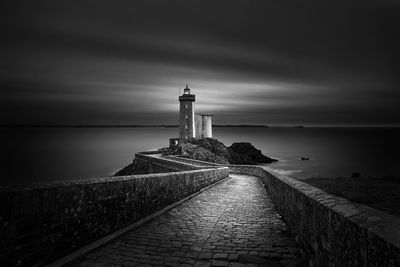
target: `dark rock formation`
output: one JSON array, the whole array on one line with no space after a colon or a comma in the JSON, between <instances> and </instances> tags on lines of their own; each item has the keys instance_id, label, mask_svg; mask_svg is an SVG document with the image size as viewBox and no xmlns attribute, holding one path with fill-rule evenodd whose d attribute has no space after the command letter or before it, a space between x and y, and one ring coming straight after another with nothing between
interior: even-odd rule
<instances>
[{"instance_id":1,"label":"dark rock formation","mask_svg":"<svg viewBox=\"0 0 400 267\"><path fill-rule=\"evenodd\" d=\"M229 162L230 157L230 153L227 147L221 142L216 139L210 138L206 138L202 139L194 139L190 142L193 144L206 149L210 151L214 154L225 159L225 160Z\"/></svg>"},{"instance_id":2,"label":"dark rock formation","mask_svg":"<svg viewBox=\"0 0 400 267\"><path fill-rule=\"evenodd\" d=\"M222 164L229 164L229 153L226 147L221 143L217 141L218 143L214 142L217 140L208 138L207 139L197 140L190 142L180 144L174 149L173 149L171 154L176 155L181 155L192 159Z\"/></svg>"},{"instance_id":3,"label":"dark rock formation","mask_svg":"<svg viewBox=\"0 0 400 267\"><path fill-rule=\"evenodd\" d=\"M227 147L221 142L216 139L208 138L202 139L194 139L187 143L180 144L173 148L163 148L159 150L162 155L178 155L192 159L221 164L234 164L255 165L259 163L270 163L278 160L263 155L260 150L256 149L254 146L247 142L234 143L229 147ZM115 176L142 174L146 174L150 172L142 166L137 165L134 160L134 162L125 167L116 173Z\"/></svg>"},{"instance_id":4,"label":"dark rock formation","mask_svg":"<svg viewBox=\"0 0 400 267\"><path fill-rule=\"evenodd\" d=\"M148 174L149 172L149 170L148 170L142 166L139 166L137 165L135 160L130 164L126 166L114 174L114 176L122 176L131 175Z\"/></svg>"},{"instance_id":5,"label":"dark rock formation","mask_svg":"<svg viewBox=\"0 0 400 267\"><path fill-rule=\"evenodd\" d=\"M249 143L244 142L240 143L233 143L230 147L226 147L223 143L211 138L207 138L203 139L194 139L189 142L179 145L171 151L171 154L184 156L193 159L223 164L243 164L254 165L260 163L270 163L278 160L264 156L259 149L257 149Z\"/></svg>"},{"instance_id":6,"label":"dark rock formation","mask_svg":"<svg viewBox=\"0 0 400 267\"><path fill-rule=\"evenodd\" d=\"M241 164L254 165L260 163L270 163L278 160L266 156L262 154L260 150L256 149L254 146L249 143L245 142L241 142L239 143L233 143L228 149L229 152L231 157L230 162L232 164Z\"/></svg>"}]
</instances>

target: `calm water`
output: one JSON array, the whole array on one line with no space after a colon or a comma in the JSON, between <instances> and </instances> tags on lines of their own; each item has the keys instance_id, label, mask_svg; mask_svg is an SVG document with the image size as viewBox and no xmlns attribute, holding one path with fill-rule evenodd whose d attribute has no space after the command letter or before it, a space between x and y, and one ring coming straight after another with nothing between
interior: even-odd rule
<instances>
[{"instance_id":1,"label":"calm water","mask_svg":"<svg viewBox=\"0 0 400 267\"><path fill-rule=\"evenodd\" d=\"M21 128L19 129L1 129L2 177L1 184L85 178L90 177L108 176L132 161L135 152L154 149L168 146L168 138L177 136L177 129L173 128ZM400 134L400 128L242 128L214 128L214 137L228 145L236 141L249 141L258 148L266 155L277 158L279 162L269 164L270 167L298 178L350 176L352 172L359 172L365 176L400 175ZM300 157L309 157L310 161L301 161Z\"/></svg>"}]
</instances>

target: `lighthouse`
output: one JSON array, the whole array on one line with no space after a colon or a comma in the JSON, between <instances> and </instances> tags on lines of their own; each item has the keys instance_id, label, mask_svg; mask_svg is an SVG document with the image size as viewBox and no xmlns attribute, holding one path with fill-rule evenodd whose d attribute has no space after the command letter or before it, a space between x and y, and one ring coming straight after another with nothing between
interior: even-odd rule
<instances>
[{"instance_id":1,"label":"lighthouse","mask_svg":"<svg viewBox=\"0 0 400 267\"><path fill-rule=\"evenodd\" d=\"M195 95L190 93L190 89L186 83L183 95L179 96L180 107L179 112L179 142L184 142L189 140L195 137L194 106L195 99Z\"/></svg>"}]
</instances>

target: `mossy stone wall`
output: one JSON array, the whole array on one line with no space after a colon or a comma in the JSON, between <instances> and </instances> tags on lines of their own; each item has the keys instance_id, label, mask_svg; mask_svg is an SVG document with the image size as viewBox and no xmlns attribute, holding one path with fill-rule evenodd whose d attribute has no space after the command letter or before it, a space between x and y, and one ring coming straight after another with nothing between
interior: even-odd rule
<instances>
[{"instance_id":1,"label":"mossy stone wall","mask_svg":"<svg viewBox=\"0 0 400 267\"><path fill-rule=\"evenodd\" d=\"M52 261L116 230L126 225L134 222L192 194L207 186L229 176L229 169L225 168L219 168L155 174L115 177L68 181L0 189L0 261L3 266L24 266L41 265Z\"/></svg>"}]
</instances>

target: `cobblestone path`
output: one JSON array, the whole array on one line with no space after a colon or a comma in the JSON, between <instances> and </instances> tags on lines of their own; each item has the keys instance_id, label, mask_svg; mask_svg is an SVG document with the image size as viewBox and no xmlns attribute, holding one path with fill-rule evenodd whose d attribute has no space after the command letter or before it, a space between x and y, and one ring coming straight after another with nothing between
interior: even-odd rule
<instances>
[{"instance_id":1,"label":"cobblestone path","mask_svg":"<svg viewBox=\"0 0 400 267\"><path fill-rule=\"evenodd\" d=\"M135 229L80 259L79 266L306 266L293 239L288 235L285 225L269 197L260 180L254 176L236 175L231 175L231 178L207 190L157 218Z\"/></svg>"}]
</instances>

